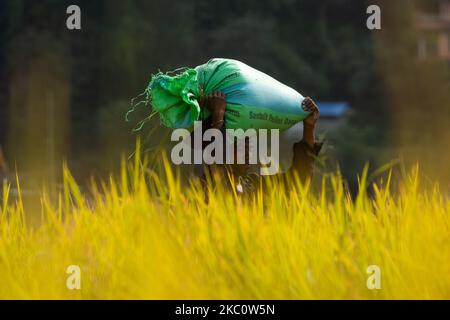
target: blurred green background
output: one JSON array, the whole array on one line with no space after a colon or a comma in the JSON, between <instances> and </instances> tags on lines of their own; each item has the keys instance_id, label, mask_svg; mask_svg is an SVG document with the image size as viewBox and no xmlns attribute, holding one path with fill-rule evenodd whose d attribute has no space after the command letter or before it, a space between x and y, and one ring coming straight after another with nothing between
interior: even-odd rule
<instances>
[{"instance_id":1,"label":"blurred green background","mask_svg":"<svg viewBox=\"0 0 450 320\"><path fill-rule=\"evenodd\" d=\"M130 105L130 99L143 91L152 73L201 64L213 57L224 57L238 59L270 75L319 101L345 101L352 108L332 130L322 130L321 135L326 135L327 147L318 170L325 173L339 166L352 186L367 161L374 169L400 156L407 163L420 161L426 175L432 180L450 181L449 159L450 81L450 0L398 0L394 1L328 0L265 0L191 1L133 0L123 1L101 0L0 0L0 147L0 175L9 176L17 169L26 184L39 184L42 179L56 183L60 180L61 164L64 159L80 182L92 176L102 177L118 167L121 155L129 156L134 148L136 135L131 132L134 124L150 111L143 110L133 116L130 123L124 122L124 115ZM168 140L168 130L161 127L156 119L145 126L141 134L150 153ZM80 5L82 15L82 29L71 31L66 28L66 7L72 4ZM366 26L366 9L372 3L381 7L382 30L368 30Z\"/></svg>"}]
</instances>

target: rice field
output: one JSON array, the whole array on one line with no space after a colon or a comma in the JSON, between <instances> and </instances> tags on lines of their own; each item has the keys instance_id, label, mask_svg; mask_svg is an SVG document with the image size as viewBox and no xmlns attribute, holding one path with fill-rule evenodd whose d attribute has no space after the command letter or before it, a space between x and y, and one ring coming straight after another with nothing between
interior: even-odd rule
<instances>
[{"instance_id":1,"label":"rice field","mask_svg":"<svg viewBox=\"0 0 450 320\"><path fill-rule=\"evenodd\" d=\"M142 170L148 166L137 157L134 163L124 164L120 174L103 183L93 184L89 193L82 192L68 170L64 167L64 189L56 198L51 199L45 190L41 195L41 209L26 213L22 199L10 199L10 185L4 184L0 215L0 299L352 299L450 299L450 204L447 193L438 186L426 189L421 186L419 169L414 168L398 183L399 187L392 191L390 174L384 182L372 186L375 193L369 197L366 191L368 184L365 172L361 174L359 194L353 200L344 189L342 178L337 174L323 179L321 190L313 193L308 185L301 185L296 177L291 177L288 191L276 180L268 182L270 192L258 192L246 199L222 187L220 183L209 189L209 201L205 202L203 189L196 182L185 186L167 163L156 171ZM369 289L367 267L377 265L380 271L380 289ZM79 266L80 289L70 289L68 279L72 276L70 266ZM26 217L31 214L41 215L41 224L32 227Z\"/></svg>"}]
</instances>

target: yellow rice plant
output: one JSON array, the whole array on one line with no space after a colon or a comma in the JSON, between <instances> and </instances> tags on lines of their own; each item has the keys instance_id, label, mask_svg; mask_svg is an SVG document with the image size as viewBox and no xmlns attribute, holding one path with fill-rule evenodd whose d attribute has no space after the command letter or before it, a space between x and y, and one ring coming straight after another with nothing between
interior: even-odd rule
<instances>
[{"instance_id":1,"label":"yellow rice plant","mask_svg":"<svg viewBox=\"0 0 450 320\"><path fill-rule=\"evenodd\" d=\"M366 173L361 176L359 194L353 199L349 196L339 175L324 178L321 191L313 192L308 184L302 185L295 176L288 180L288 189L277 180L269 181L263 191L258 191L249 197L241 197L218 183L208 189L209 201L205 202L204 189L197 183L183 184L167 162L159 169L146 171L147 163L136 159L135 164L124 165L118 177L93 186L88 193L82 192L68 170L64 168L64 189L55 200L42 191L40 212L25 212L22 199L11 200L9 186L4 184L0 215L0 299L316 299L450 299L450 204L447 193L438 188L421 189L418 168L413 169L392 193L390 175L384 182L373 185L374 194L368 197ZM80 266L81 288L73 291L67 288L67 268L72 265ZM372 265L379 266L381 289L369 289L366 282L371 275L367 270ZM32 214L41 214L41 223L36 226L28 225L26 217Z\"/></svg>"}]
</instances>

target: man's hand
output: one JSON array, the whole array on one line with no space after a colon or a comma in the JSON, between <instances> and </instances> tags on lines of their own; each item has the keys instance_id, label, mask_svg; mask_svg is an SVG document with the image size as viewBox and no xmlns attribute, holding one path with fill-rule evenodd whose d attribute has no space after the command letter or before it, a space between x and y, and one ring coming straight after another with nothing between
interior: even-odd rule
<instances>
[{"instance_id":1,"label":"man's hand","mask_svg":"<svg viewBox=\"0 0 450 320\"><path fill-rule=\"evenodd\" d=\"M226 105L225 95L220 92L213 92L205 97L205 105L207 109L211 114L211 123L212 121L211 128L222 129L224 122L224 117Z\"/></svg>"},{"instance_id":2,"label":"man's hand","mask_svg":"<svg viewBox=\"0 0 450 320\"><path fill-rule=\"evenodd\" d=\"M207 109L211 114L212 115L223 114L225 111L226 103L224 94L220 92L215 92L211 93L205 97L205 105Z\"/></svg>"},{"instance_id":3,"label":"man's hand","mask_svg":"<svg viewBox=\"0 0 450 320\"><path fill-rule=\"evenodd\" d=\"M308 117L304 119L303 124L304 124L303 133L303 140L312 148L315 144L315 126L320 114L318 107L315 103L310 97L306 97L303 102L302 105L303 110L307 111L312 113Z\"/></svg>"},{"instance_id":4,"label":"man's hand","mask_svg":"<svg viewBox=\"0 0 450 320\"><path fill-rule=\"evenodd\" d=\"M304 119L304 125L308 127L315 127L315 125L319 117L320 113L319 109L315 103L310 97L306 97L303 101L302 106L303 110L307 111L312 113L308 116L308 117Z\"/></svg>"}]
</instances>

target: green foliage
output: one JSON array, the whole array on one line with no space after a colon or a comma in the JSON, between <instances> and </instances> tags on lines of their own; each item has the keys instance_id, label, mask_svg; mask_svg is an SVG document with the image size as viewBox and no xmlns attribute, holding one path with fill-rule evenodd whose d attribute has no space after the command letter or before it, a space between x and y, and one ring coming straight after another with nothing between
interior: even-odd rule
<instances>
[{"instance_id":1,"label":"green foliage","mask_svg":"<svg viewBox=\"0 0 450 320\"><path fill-rule=\"evenodd\" d=\"M201 64L213 57L236 58L319 100L341 100L350 102L354 111L353 126L337 140L348 136L357 137L352 143L340 145L344 165L358 172L365 161L372 157L365 149L379 147L384 141L371 139L372 133L360 132L361 128L371 124L377 137L392 124L386 121L393 103L398 106L397 99L385 101L394 97L410 97L407 103L420 100L420 89L411 93L411 88L420 88L429 93L436 82L422 81L413 75L424 70L412 68L409 57L414 56L414 38L411 34L410 1L379 1L383 6L383 41L378 41L365 26L367 1L353 0L263 0L231 0L227 1L193 0L169 2L161 0L132 0L128 1L86 0L13 0L0 2L0 133L0 144L5 143L8 113L7 108L11 100L10 86L12 75L21 68L24 75L29 63L37 54L68 69L70 76L70 154L72 159L82 159L87 153L101 158L99 146L105 145L105 139L116 142L113 153L128 149L129 140L120 137L129 134L129 127L116 121L116 114L124 114L129 108L129 99L137 95L149 81L152 73ZM69 4L78 4L82 9L82 31L68 31L65 27L65 11ZM449 79L448 75L442 69L438 73L441 80L437 95L425 95L433 102L431 107L439 111L438 101L446 101ZM436 1L419 0L418 4L426 10L436 10ZM159 139L150 126L147 126L149 140ZM18 79L26 88L27 79ZM108 154L109 158L119 158L117 154ZM428 79L434 75L434 71L428 71ZM439 70L439 64L429 70ZM393 75L386 80L386 73ZM9 106L9 111L18 106Z\"/></svg>"}]
</instances>

